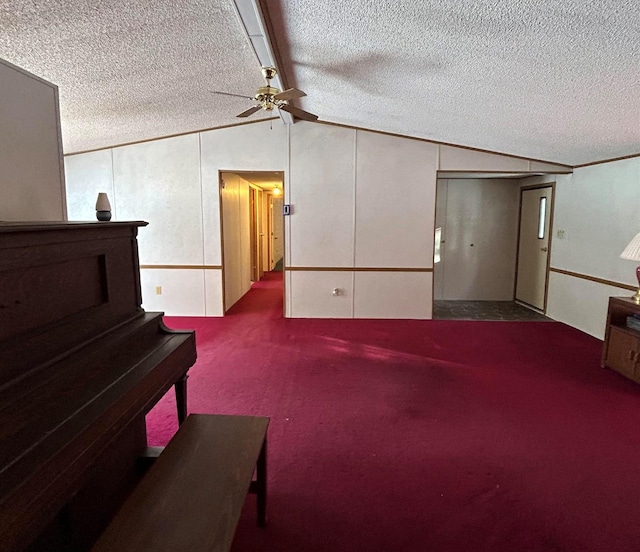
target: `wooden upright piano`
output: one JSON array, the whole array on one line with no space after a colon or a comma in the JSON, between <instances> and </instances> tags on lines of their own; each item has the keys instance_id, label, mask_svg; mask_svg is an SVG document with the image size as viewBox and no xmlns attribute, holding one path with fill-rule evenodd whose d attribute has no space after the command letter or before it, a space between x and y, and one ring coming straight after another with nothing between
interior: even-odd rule
<instances>
[{"instance_id":1,"label":"wooden upright piano","mask_svg":"<svg viewBox=\"0 0 640 552\"><path fill-rule=\"evenodd\" d=\"M179 420L186 418L186 374L196 360L195 333L166 329L160 313L147 313L142 309L136 232L145 222L116 222L112 223L0 223L0 549L4 551L87 550L140 476L137 460L147 450L145 415L172 386L176 387Z\"/></svg>"}]
</instances>

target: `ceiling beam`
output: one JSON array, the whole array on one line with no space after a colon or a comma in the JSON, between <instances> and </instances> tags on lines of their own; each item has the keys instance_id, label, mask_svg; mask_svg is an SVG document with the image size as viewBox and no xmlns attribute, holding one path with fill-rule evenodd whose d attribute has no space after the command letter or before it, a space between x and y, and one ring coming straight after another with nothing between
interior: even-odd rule
<instances>
[{"instance_id":1,"label":"ceiling beam","mask_svg":"<svg viewBox=\"0 0 640 552\"><path fill-rule=\"evenodd\" d=\"M284 91L286 88L281 75L281 69L276 62L276 51L273 47L271 38L268 32L265 16L260 5L259 0L232 0L239 18L244 28L246 34L261 67L276 67L278 73L272 81L274 86ZM279 115L284 124L293 124L294 120L292 115L285 111L278 109Z\"/></svg>"}]
</instances>

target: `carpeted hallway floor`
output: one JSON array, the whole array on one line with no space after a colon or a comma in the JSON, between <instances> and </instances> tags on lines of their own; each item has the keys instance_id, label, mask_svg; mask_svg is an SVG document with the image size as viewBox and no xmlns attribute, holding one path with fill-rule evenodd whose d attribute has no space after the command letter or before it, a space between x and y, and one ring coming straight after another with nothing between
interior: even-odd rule
<instances>
[{"instance_id":1,"label":"carpeted hallway floor","mask_svg":"<svg viewBox=\"0 0 640 552\"><path fill-rule=\"evenodd\" d=\"M199 359L189 378L189 411L271 416L269 443L269 525L265 530L255 527L253 495L248 498L234 544L234 552L417 551L640 551L640 442L637 427L640 416L640 389L630 381L599 367L601 341L556 322L415 321L282 319L281 273L269 273L223 318L166 318L170 327L196 329ZM148 416L150 442L161 445L176 429L173 395L169 394Z\"/></svg>"}]
</instances>

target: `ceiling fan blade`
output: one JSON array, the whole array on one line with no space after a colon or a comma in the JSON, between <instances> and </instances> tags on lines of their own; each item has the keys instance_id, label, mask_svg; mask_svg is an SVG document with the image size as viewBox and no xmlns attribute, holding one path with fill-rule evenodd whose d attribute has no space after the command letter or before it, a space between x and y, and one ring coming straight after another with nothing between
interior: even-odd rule
<instances>
[{"instance_id":1,"label":"ceiling fan blade","mask_svg":"<svg viewBox=\"0 0 640 552\"><path fill-rule=\"evenodd\" d=\"M296 117L303 120L310 121L316 121L318 118L318 116L313 114L290 105L286 104L279 106L279 108L290 113Z\"/></svg>"},{"instance_id":2,"label":"ceiling fan blade","mask_svg":"<svg viewBox=\"0 0 640 552\"><path fill-rule=\"evenodd\" d=\"M262 109L262 105L256 105L237 115L236 117L241 117L239 118L247 117L253 114Z\"/></svg>"},{"instance_id":3,"label":"ceiling fan blade","mask_svg":"<svg viewBox=\"0 0 640 552\"><path fill-rule=\"evenodd\" d=\"M209 92L216 94L224 95L233 97L237 97L245 99L254 100L254 98L252 97L241 95L230 93L223 92L219 91L210 90Z\"/></svg>"},{"instance_id":4,"label":"ceiling fan blade","mask_svg":"<svg viewBox=\"0 0 640 552\"><path fill-rule=\"evenodd\" d=\"M291 88L274 95L274 99L279 100L288 100L300 98L306 96L306 93L300 90L293 88Z\"/></svg>"}]
</instances>

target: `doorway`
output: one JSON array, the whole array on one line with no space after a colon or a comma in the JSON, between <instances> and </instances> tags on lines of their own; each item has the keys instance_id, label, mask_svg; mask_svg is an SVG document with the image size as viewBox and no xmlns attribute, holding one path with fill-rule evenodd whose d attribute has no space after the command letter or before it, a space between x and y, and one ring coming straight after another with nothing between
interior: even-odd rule
<instances>
[{"instance_id":1,"label":"doorway","mask_svg":"<svg viewBox=\"0 0 640 552\"><path fill-rule=\"evenodd\" d=\"M522 188L520 199L520 216L515 298L517 302L533 308L540 312L545 312L546 307L548 275L551 239L551 225L553 205L553 185L546 185L542 187Z\"/></svg>"},{"instance_id":2,"label":"doorway","mask_svg":"<svg viewBox=\"0 0 640 552\"><path fill-rule=\"evenodd\" d=\"M436 210L436 236L434 241L439 245L439 259L434 259L434 299L456 301L513 301L516 259L519 195L520 182L515 178L438 178L437 183Z\"/></svg>"},{"instance_id":3,"label":"doorway","mask_svg":"<svg viewBox=\"0 0 640 552\"><path fill-rule=\"evenodd\" d=\"M516 275L518 264L518 251L521 199L521 190L551 187L551 183L526 185L523 181L524 176L515 174L476 176L450 173L438 176L435 219L433 293L433 318L438 319L497 320L548 320L542 313L542 309L533 309L528 302L516 301ZM546 215L551 216L550 199L547 199L549 208Z\"/></svg>"},{"instance_id":4,"label":"doorway","mask_svg":"<svg viewBox=\"0 0 640 552\"><path fill-rule=\"evenodd\" d=\"M284 266L284 242L283 238L284 234L283 205L283 199L282 194L278 195L271 194L268 196L269 204L270 224L269 228L270 244L270 254L269 265L272 271L283 271Z\"/></svg>"},{"instance_id":5,"label":"doorway","mask_svg":"<svg viewBox=\"0 0 640 552\"><path fill-rule=\"evenodd\" d=\"M282 217L284 174L278 171L219 171L223 295L223 305L225 313L257 283L265 279L265 273L271 273L278 262L283 266L284 246L284 225Z\"/></svg>"}]
</instances>

